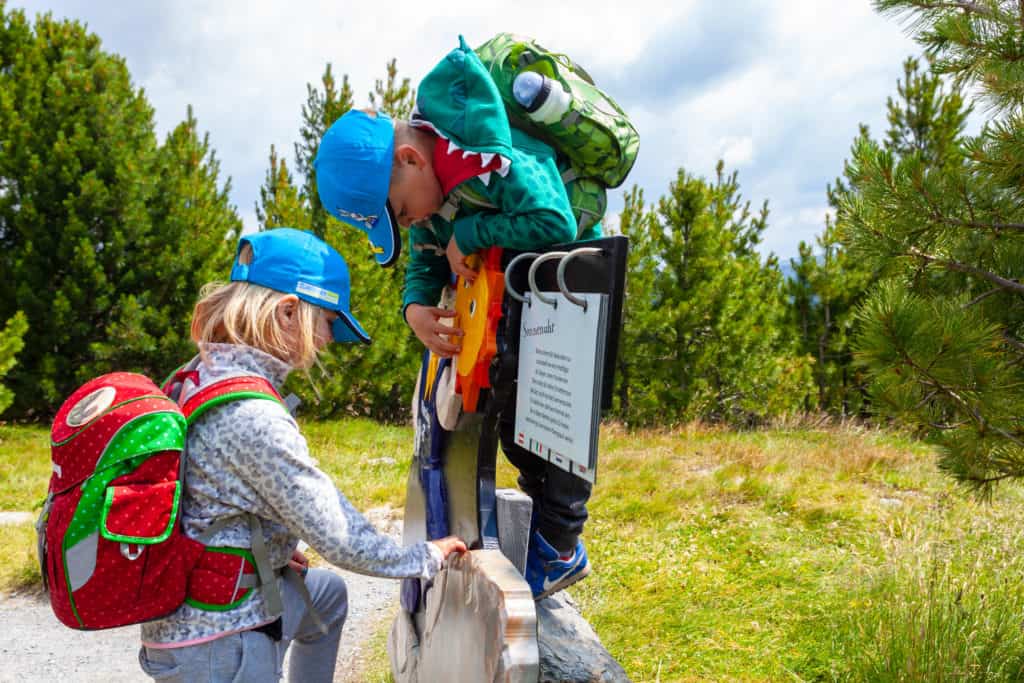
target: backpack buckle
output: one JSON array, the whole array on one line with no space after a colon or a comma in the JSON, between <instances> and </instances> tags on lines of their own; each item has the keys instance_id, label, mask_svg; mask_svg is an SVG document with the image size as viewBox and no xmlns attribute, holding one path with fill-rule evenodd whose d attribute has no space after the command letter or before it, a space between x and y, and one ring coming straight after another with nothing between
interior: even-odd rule
<instances>
[{"instance_id":1,"label":"backpack buckle","mask_svg":"<svg viewBox=\"0 0 1024 683\"><path fill-rule=\"evenodd\" d=\"M145 548L141 545L134 545L135 551L132 550L133 545L126 543L120 543L120 554L130 561L134 561L141 556Z\"/></svg>"}]
</instances>

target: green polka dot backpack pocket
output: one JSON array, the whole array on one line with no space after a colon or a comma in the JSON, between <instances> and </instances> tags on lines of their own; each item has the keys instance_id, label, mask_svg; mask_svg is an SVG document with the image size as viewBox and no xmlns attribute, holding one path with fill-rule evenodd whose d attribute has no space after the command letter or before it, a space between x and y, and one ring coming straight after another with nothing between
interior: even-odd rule
<instances>
[{"instance_id":1,"label":"green polka dot backpack pocket","mask_svg":"<svg viewBox=\"0 0 1024 683\"><path fill-rule=\"evenodd\" d=\"M207 409L225 401L251 397L281 400L270 384L258 377L233 378L204 387L181 406L148 378L134 373L113 373L91 380L72 394L60 408L51 429L52 477L37 527L40 565L54 613L63 624L78 629L103 629L151 620L168 614L187 601L218 610L235 606L251 594L258 569L249 549L211 549L183 534L180 523L185 445L188 424Z\"/></svg>"}]
</instances>

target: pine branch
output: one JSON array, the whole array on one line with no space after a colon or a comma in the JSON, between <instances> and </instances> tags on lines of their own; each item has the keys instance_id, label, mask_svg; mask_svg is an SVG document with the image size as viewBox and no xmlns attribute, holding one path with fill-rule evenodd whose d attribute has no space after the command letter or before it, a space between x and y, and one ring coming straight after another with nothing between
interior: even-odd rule
<instances>
[{"instance_id":1,"label":"pine branch","mask_svg":"<svg viewBox=\"0 0 1024 683\"><path fill-rule=\"evenodd\" d=\"M1024 343L1017 339L1011 336L1011 335L1004 331L1002 335L1004 340L1008 343L1018 351L1024 353Z\"/></svg>"},{"instance_id":2,"label":"pine branch","mask_svg":"<svg viewBox=\"0 0 1024 683\"><path fill-rule=\"evenodd\" d=\"M976 221L977 219L974 205L971 199L970 193L968 191L966 184L961 184L960 189L961 191L961 195L970 215L972 221ZM1024 2L1024 0L1020 1Z\"/></svg>"},{"instance_id":3,"label":"pine branch","mask_svg":"<svg viewBox=\"0 0 1024 683\"><path fill-rule=\"evenodd\" d=\"M974 216L974 208L965 187L962 194L966 205L972 216L972 220L968 221L944 215L939 206L931 197L921 180L915 180L915 189L919 192L931 209L931 215L932 219L948 225L983 229L997 232L1001 230L1010 230L1024 232L1024 223L985 222L976 220ZM929 230L927 227L909 234L909 237L915 238Z\"/></svg>"},{"instance_id":4,"label":"pine branch","mask_svg":"<svg viewBox=\"0 0 1024 683\"><path fill-rule=\"evenodd\" d=\"M1024 295L1024 284L1014 280L1010 280L990 272L977 268L973 266L949 259L943 259L926 253L914 246L910 246L906 254L920 259L926 263L934 263L950 270L978 276L1000 286L1001 288Z\"/></svg>"},{"instance_id":5,"label":"pine branch","mask_svg":"<svg viewBox=\"0 0 1024 683\"><path fill-rule=\"evenodd\" d=\"M1021 476L1019 472L1013 472L1009 473L1005 473L997 476L980 479L971 480L977 484L984 487L997 482L1008 479Z\"/></svg>"},{"instance_id":6,"label":"pine branch","mask_svg":"<svg viewBox=\"0 0 1024 683\"><path fill-rule=\"evenodd\" d=\"M940 431L951 431L962 427L970 423L968 420L964 420L954 424L940 424L932 422L928 423L930 427Z\"/></svg>"},{"instance_id":7,"label":"pine branch","mask_svg":"<svg viewBox=\"0 0 1024 683\"><path fill-rule=\"evenodd\" d=\"M963 309L967 309L977 304L993 295L1004 291L1002 287L996 287L976 297L972 300L962 306ZM1024 0L1020 1L1024 2Z\"/></svg>"},{"instance_id":8,"label":"pine branch","mask_svg":"<svg viewBox=\"0 0 1024 683\"><path fill-rule=\"evenodd\" d=\"M907 364L927 379L921 383L932 387L951 398L972 417L980 430L991 429L1008 440L1024 449L1024 442L1000 427L989 422L963 397L954 389L945 385L918 364L901 348L900 353Z\"/></svg>"},{"instance_id":9,"label":"pine branch","mask_svg":"<svg viewBox=\"0 0 1024 683\"><path fill-rule=\"evenodd\" d=\"M997 18L989 9L976 3L965 0L946 0L935 2L912 2L915 6L921 9L932 9L936 10L955 9L960 9L969 14L975 14L990 18Z\"/></svg>"},{"instance_id":10,"label":"pine branch","mask_svg":"<svg viewBox=\"0 0 1024 683\"><path fill-rule=\"evenodd\" d=\"M934 213L933 218L947 224L963 227L967 227L994 230L1011 230L1024 232L1024 223L1008 223L972 221L966 221L950 217L944 216Z\"/></svg>"},{"instance_id":11,"label":"pine branch","mask_svg":"<svg viewBox=\"0 0 1024 683\"><path fill-rule=\"evenodd\" d=\"M912 408L913 412L920 409L934 398L939 391L938 389L934 389L930 392L920 401Z\"/></svg>"}]
</instances>

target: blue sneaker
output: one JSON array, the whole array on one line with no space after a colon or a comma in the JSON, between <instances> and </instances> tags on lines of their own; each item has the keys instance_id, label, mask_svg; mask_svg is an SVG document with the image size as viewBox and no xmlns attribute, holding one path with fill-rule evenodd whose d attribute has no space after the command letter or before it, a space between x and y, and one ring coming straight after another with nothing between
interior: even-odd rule
<instances>
[{"instance_id":1,"label":"blue sneaker","mask_svg":"<svg viewBox=\"0 0 1024 683\"><path fill-rule=\"evenodd\" d=\"M584 578L590 570L586 551L582 541L578 541L572 556L567 560L561 559L558 553L543 537L537 530L531 536L527 557L525 578L530 586L535 600L540 600Z\"/></svg>"}]
</instances>

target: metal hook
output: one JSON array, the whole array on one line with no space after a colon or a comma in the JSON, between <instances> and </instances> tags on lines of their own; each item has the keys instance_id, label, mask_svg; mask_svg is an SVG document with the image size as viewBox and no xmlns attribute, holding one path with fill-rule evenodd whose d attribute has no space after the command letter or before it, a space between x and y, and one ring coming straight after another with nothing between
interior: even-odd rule
<instances>
[{"instance_id":1,"label":"metal hook","mask_svg":"<svg viewBox=\"0 0 1024 683\"><path fill-rule=\"evenodd\" d=\"M144 546L140 545L135 545L135 551L132 550L132 544L124 543L120 543L120 552L127 560L133 561L139 558L142 554L144 550Z\"/></svg>"},{"instance_id":2,"label":"metal hook","mask_svg":"<svg viewBox=\"0 0 1024 683\"><path fill-rule=\"evenodd\" d=\"M598 255L603 253L602 249L594 247L582 247L572 251L562 259L558 266L556 278L558 286L562 294L571 302L587 310L587 301L574 295L568 288L565 281L565 271L569 262L578 256L590 254L591 255Z\"/></svg>"},{"instance_id":3,"label":"metal hook","mask_svg":"<svg viewBox=\"0 0 1024 683\"><path fill-rule=\"evenodd\" d=\"M531 291L537 299L553 307L557 307L557 299L553 297L549 299L540 292L536 286L535 277L537 269L541 263L554 258L561 258L567 256L569 252L560 251L544 253L536 258L531 265L528 275L528 280Z\"/></svg>"},{"instance_id":4,"label":"metal hook","mask_svg":"<svg viewBox=\"0 0 1024 683\"><path fill-rule=\"evenodd\" d=\"M505 291L514 299L522 303L529 305L529 301L525 297L514 290L511 284L510 275L517 263L521 260L527 258L536 257L538 254L534 252L525 252L513 258L506 267L504 276L505 282Z\"/></svg>"}]
</instances>

